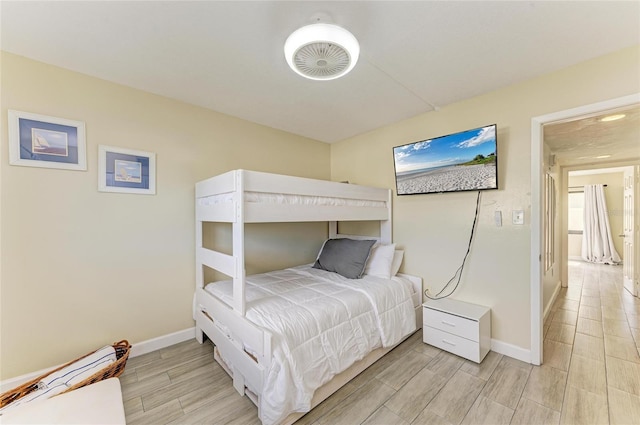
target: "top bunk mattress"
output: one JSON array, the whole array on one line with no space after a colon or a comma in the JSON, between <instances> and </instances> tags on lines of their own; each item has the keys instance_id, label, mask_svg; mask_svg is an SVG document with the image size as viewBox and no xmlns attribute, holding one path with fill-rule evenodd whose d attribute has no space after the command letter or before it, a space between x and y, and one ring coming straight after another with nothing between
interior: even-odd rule
<instances>
[{"instance_id":1,"label":"top bunk mattress","mask_svg":"<svg viewBox=\"0 0 640 425\"><path fill-rule=\"evenodd\" d=\"M384 207L390 199L390 189L371 187L332 181L260 172L244 170L233 170L196 183L196 199L203 199L202 204L212 204L234 201L234 194L244 194L246 202L261 202L316 205L322 203L336 205L342 202L363 201L373 202L373 205Z\"/></svg>"},{"instance_id":2,"label":"top bunk mattress","mask_svg":"<svg viewBox=\"0 0 640 425\"><path fill-rule=\"evenodd\" d=\"M387 189L323 180L243 170L233 170L196 183L195 190L197 221L232 222L244 221L245 223L331 221L385 221L391 219L391 190Z\"/></svg>"},{"instance_id":3,"label":"top bunk mattress","mask_svg":"<svg viewBox=\"0 0 640 425\"><path fill-rule=\"evenodd\" d=\"M244 201L251 203L259 203L283 205L323 206L369 207L378 208L386 208L386 202L382 201L343 198L323 196L300 195L281 193L255 192L244 192ZM234 193L224 193L198 198L197 203L201 206L208 206L232 202L234 199Z\"/></svg>"}]
</instances>

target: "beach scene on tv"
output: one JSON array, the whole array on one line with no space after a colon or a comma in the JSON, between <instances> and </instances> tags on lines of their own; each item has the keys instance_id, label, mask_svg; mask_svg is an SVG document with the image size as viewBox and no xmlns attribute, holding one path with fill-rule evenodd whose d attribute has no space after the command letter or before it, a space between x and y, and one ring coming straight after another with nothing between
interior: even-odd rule
<instances>
[{"instance_id":1,"label":"beach scene on tv","mask_svg":"<svg viewBox=\"0 0 640 425\"><path fill-rule=\"evenodd\" d=\"M441 137L412 143L394 148L394 154L397 194L401 195L491 189L497 189L496 132L496 125L490 125L479 128Z\"/></svg>"}]
</instances>

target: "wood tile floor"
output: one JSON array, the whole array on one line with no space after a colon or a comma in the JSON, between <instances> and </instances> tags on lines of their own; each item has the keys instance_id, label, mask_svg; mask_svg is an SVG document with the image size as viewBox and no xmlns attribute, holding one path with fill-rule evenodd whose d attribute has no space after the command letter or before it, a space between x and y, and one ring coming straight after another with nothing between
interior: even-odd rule
<instances>
[{"instance_id":1,"label":"wood tile floor","mask_svg":"<svg viewBox=\"0 0 640 425\"><path fill-rule=\"evenodd\" d=\"M640 424L640 301L622 289L621 267L571 262L569 288L562 289L544 325L544 365L537 367L491 352L479 365L422 343L420 331L416 333L298 421L297 424L346 424L350 425L405 424ZM192 340L129 360L121 379L127 424L259 424L256 406L233 390L231 380L213 359L211 342L200 345Z\"/></svg>"}]
</instances>

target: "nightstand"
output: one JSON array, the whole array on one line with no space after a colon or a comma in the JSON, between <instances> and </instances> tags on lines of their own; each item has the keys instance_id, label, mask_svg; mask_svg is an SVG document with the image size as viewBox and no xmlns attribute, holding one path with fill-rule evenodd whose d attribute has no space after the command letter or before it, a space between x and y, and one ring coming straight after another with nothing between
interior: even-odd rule
<instances>
[{"instance_id":1,"label":"nightstand","mask_svg":"<svg viewBox=\"0 0 640 425\"><path fill-rule=\"evenodd\" d=\"M491 346L491 327L490 308L457 300L447 298L439 300L429 300L423 304L423 338L424 342L475 362L480 363L489 351Z\"/></svg>"}]
</instances>

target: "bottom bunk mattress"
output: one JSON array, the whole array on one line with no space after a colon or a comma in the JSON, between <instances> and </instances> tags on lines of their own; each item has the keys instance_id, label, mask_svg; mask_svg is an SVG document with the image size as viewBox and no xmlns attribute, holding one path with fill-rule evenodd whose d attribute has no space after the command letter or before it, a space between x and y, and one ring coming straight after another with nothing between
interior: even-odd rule
<instances>
[{"instance_id":1,"label":"bottom bunk mattress","mask_svg":"<svg viewBox=\"0 0 640 425\"><path fill-rule=\"evenodd\" d=\"M412 299L413 288L410 281L400 277L389 279L366 275L361 279L351 279L306 265L247 277L245 290L246 318L271 334L273 358L266 374L264 388L249 389L260 394L261 418L264 424L278 423L290 413L309 411L314 391L378 347L392 347L416 329L415 311ZM233 298L231 281L209 283L204 290L230 305ZM233 359L224 358L225 363L233 364ZM251 354L251 347L245 346L245 350Z\"/></svg>"}]
</instances>

